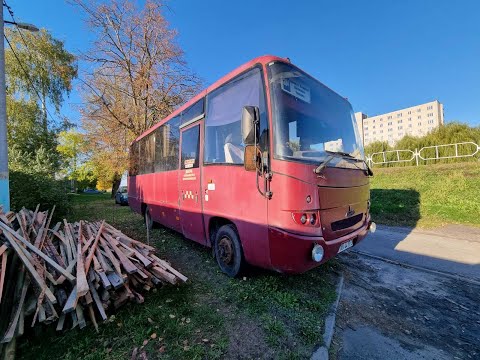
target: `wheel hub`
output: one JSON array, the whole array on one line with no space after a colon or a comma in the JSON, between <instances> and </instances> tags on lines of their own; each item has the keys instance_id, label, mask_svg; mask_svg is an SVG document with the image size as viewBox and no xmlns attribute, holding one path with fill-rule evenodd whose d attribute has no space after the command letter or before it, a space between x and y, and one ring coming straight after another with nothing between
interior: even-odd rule
<instances>
[{"instance_id":1,"label":"wheel hub","mask_svg":"<svg viewBox=\"0 0 480 360\"><path fill-rule=\"evenodd\" d=\"M233 242L227 237L224 237L220 239L218 246L220 259L224 264L228 264L232 263L234 256Z\"/></svg>"}]
</instances>

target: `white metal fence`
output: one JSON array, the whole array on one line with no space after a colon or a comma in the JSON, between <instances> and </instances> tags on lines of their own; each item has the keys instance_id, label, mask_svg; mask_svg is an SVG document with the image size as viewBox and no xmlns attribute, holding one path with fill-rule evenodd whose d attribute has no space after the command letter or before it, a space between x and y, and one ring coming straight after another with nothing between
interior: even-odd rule
<instances>
[{"instance_id":1,"label":"white metal fence","mask_svg":"<svg viewBox=\"0 0 480 360\"><path fill-rule=\"evenodd\" d=\"M480 154L480 145L473 142L459 142L461 143L446 144L422 147L420 150L416 149L414 151L410 150L391 150L373 153L369 155L366 155L366 160L369 166L400 163L414 163L418 166L421 160L428 165L428 161L437 160L456 159L467 158L472 158L479 154Z\"/></svg>"}]
</instances>

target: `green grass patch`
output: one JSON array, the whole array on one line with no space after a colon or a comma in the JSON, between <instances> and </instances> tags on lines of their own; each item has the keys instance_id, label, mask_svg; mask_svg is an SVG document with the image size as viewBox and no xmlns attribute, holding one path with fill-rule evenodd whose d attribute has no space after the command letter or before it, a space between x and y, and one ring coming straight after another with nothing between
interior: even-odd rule
<instances>
[{"instance_id":1,"label":"green grass patch","mask_svg":"<svg viewBox=\"0 0 480 360\"><path fill-rule=\"evenodd\" d=\"M469 163L445 164L414 167L401 167L374 169L375 176L371 180L372 213L373 219L379 223L390 225L432 227L453 223L480 226L480 170L480 163Z\"/></svg>"},{"instance_id":2,"label":"green grass patch","mask_svg":"<svg viewBox=\"0 0 480 360\"><path fill-rule=\"evenodd\" d=\"M325 314L335 297L334 276L332 269L337 265L334 261L301 275L287 276L258 269L248 269L244 278L231 279L221 273L209 249L187 240L177 233L164 228L151 231L150 244L156 247L159 256L166 259L189 278L188 283L177 286L168 285L145 294L145 303L140 305L132 303L124 306L107 322L100 324L100 334L96 333L90 325L84 330L73 329L59 335L50 329L35 336L31 334L23 337L19 347L19 357L29 359L48 359L53 358L76 359L129 359L134 348L138 348L139 353L145 351L148 358L188 359L245 358L273 357L289 359L309 357L315 346L321 343ZM141 216L132 212L129 208L115 205L109 194L89 195L85 194L71 195L74 210L68 220L105 220L135 239L147 242L146 233ZM248 341L243 341L243 334L252 334Z\"/></svg>"}]
</instances>

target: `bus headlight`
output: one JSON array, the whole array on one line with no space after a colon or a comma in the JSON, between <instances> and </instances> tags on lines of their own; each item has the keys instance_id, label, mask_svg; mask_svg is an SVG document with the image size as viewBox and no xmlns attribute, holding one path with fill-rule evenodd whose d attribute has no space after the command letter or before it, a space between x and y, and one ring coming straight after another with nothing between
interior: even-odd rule
<instances>
[{"instance_id":1,"label":"bus headlight","mask_svg":"<svg viewBox=\"0 0 480 360\"><path fill-rule=\"evenodd\" d=\"M375 233L376 229L376 223L372 221L373 222L370 222L368 230L372 233Z\"/></svg>"},{"instance_id":2,"label":"bus headlight","mask_svg":"<svg viewBox=\"0 0 480 360\"><path fill-rule=\"evenodd\" d=\"M324 250L322 246L318 244L315 244L312 250L312 260L314 260L316 262L320 262L323 258L324 254Z\"/></svg>"}]
</instances>

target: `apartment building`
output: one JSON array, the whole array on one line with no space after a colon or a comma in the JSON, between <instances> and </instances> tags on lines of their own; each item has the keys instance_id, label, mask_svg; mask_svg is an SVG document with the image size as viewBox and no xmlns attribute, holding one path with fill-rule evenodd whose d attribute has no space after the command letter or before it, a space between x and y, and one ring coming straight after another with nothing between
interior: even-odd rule
<instances>
[{"instance_id":1,"label":"apartment building","mask_svg":"<svg viewBox=\"0 0 480 360\"><path fill-rule=\"evenodd\" d=\"M360 112L355 113L355 116L359 132L365 146L376 141L385 141L392 145L406 135L417 136L423 136L435 128L444 124L443 104L437 100L412 107L410 107L383 114L369 117L368 115Z\"/></svg>"}]
</instances>

